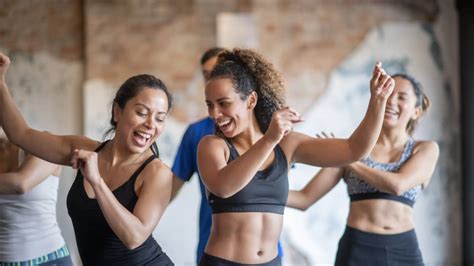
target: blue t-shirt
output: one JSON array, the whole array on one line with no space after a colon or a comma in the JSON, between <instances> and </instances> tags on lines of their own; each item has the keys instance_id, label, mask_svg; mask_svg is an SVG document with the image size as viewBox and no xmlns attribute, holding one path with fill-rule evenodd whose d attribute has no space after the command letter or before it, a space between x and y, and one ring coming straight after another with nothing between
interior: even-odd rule
<instances>
[{"instance_id":1,"label":"blue t-shirt","mask_svg":"<svg viewBox=\"0 0 474 266\"><path fill-rule=\"evenodd\" d=\"M190 125L186 130L184 134L177 152L172 168L173 173L179 178L184 181L189 181L194 173L198 173L201 195L201 200L199 218L199 241L196 256L197 262L198 264L203 253L209 237L212 220L212 215L206 196L206 190L198 171L197 162L197 148L200 140L207 135L213 135L215 131L215 123L208 117ZM278 251L280 257L283 254L280 242L278 242Z\"/></svg>"}]
</instances>

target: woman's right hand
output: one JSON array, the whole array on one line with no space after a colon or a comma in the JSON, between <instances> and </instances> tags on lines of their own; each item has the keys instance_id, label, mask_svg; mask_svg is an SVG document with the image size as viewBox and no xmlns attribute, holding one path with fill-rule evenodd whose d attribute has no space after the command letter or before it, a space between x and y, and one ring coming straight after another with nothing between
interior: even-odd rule
<instances>
[{"instance_id":1,"label":"woman's right hand","mask_svg":"<svg viewBox=\"0 0 474 266\"><path fill-rule=\"evenodd\" d=\"M8 68L10 64L10 60L9 57L4 54L0 52L0 80L1 84L0 85L4 85L6 84L5 79L5 75Z\"/></svg>"},{"instance_id":2,"label":"woman's right hand","mask_svg":"<svg viewBox=\"0 0 474 266\"><path fill-rule=\"evenodd\" d=\"M265 135L270 140L275 143L279 143L284 136L291 132L294 124L304 121L298 112L289 107L285 107L281 109L274 112L269 126Z\"/></svg>"},{"instance_id":3,"label":"woman's right hand","mask_svg":"<svg viewBox=\"0 0 474 266\"><path fill-rule=\"evenodd\" d=\"M79 169L84 177L93 187L99 183L101 179L100 174L98 168L98 154L95 152L79 149L75 149L72 156L71 163L73 169Z\"/></svg>"},{"instance_id":4,"label":"woman's right hand","mask_svg":"<svg viewBox=\"0 0 474 266\"><path fill-rule=\"evenodd\" d=\"M371 95L386 101L394 90L395 82L391 76L386 73L382 66L381 62L377 62L374 68L371 80L370 81L370 89Z\"/></svg>"}]
</instances>

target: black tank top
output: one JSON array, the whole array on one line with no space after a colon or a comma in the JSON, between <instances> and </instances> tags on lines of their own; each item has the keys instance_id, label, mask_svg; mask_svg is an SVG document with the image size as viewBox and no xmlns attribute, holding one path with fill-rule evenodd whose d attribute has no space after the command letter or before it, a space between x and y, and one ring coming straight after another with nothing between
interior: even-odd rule
<instances>
[{"instance_id":1,"label":"black tank top","mask_svg":"<svg viewBox=\"0 0 474 266\"><path fill-rule=\"evenodd\" d=\"M83 265L173 265L165 253L162 252L161 248L151 234L142 245L130 251L115 234L108 224L104 216L96 199L89 198L84 190L83 175L79 170L67 197L67 202L68 212L72 220L79 252ZM128 210L132 213L138 198L134 190L134 185L138 176L147 165L158 156L152 155L135 171L128 181L112 192L119 202ZM96 150L97 153L104 147L106 142L103 142Z\"/></svg>"},{"instance_id":2,"label":"black tank top","mask_svg":"<svg viewBox=\"0 0 474 266\"><path fill-rule=\"evenodd\" d=\"M269 167L262 171L258 171L249 183L241 190L232 196L224 199L210 193L208 197L210 207L213 213L236 212L268 212L272 213L283 214L287 200L289 187L288 178L288 163L285 154L278 144L274 149L275 158ZM229 147L230 153L228 163L240 156L231 141L225 140Z\"/></svg>"}]
</instances>

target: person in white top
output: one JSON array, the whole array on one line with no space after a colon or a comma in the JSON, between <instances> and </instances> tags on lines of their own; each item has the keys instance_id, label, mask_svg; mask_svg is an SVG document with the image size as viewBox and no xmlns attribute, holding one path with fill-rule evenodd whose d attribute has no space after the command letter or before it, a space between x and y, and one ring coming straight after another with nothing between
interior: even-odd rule
<instances>
[{"instance_id":1,"label":"person in white top","mask_svg":"<svg viewBox=\"0 0 474 266\"><path fill-rule=\"evenodd\" d=\"M66 266L73 265L56 219L56 205L59 177L61 170L60 166L44 161L31 155L25 155L23 151L8 141L0 128L0 265L6 266L21 265L62 265Z\"/></svg>"}]
</instances>

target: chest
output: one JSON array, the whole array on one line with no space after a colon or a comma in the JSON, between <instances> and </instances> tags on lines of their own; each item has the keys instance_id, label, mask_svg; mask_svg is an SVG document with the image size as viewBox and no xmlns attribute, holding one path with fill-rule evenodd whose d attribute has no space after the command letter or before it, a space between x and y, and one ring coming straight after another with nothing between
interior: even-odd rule
<instances>
[{"instance_id":1,"label":"chest","mask_svg":"<svg viewBox=\"0 0 474 266\"><path fill-rule=\"evenodd\" d=\"M370 155L371 158L375 161L382 163L395 163L400 161L402 157L404 150L404 146L390 149L385 147L377 146L375 146Z\"/></svg>"},{"instance_id":2,"label":"chest","mask_svg":"<svg viewBox=\"0 0 474 266\"><path fill-rule=\"evenodd\" d=\"M106 186L113 192L125 186L131 186L132 190L138 195L142 182L142 180L139 175L136 179L136 181L131 179L134 174L135 170L140 166L140 163L136 163L120 165L113 167L109 164L103 160L99 159L98 163L98 167L99 173L103 180ZM93 199L97 198L91 184L84 177L83 182L83 188L88 198Z\"/></svg>"}]
</instances>

